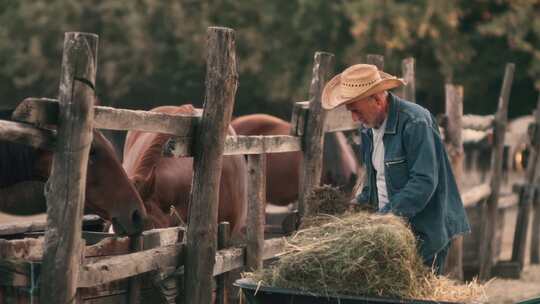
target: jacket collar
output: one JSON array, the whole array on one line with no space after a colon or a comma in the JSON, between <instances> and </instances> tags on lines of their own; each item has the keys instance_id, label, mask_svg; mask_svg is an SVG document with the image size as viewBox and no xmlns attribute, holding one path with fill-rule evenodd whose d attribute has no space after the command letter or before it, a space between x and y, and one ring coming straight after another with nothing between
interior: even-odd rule
<instances>
[{"instance_id":1,"label":"jacket collar","mask_svg":"<svg viewBox=\"0 0 540 304\"><path fill-rule=\"evenodd\" d=\"M386 123L385 134L396 134L399 112L399 97L398 97L393 94L389 92L388 93L389 108L388 112L387 121Z\"/></svg>"}]
</instances>

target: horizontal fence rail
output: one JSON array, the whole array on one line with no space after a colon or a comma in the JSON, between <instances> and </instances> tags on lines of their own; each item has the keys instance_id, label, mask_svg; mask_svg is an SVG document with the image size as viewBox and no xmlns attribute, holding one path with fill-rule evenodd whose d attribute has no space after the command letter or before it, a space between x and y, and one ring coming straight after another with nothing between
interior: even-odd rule
<instances>
[{"instance_id":1,"label":"horizontal fence rail","mask_svg":"<svg viewBox=\"0 0 540 304\"><path fill-rule=\"evenodd\" d=\"M493 127L494 115L483 115L465 114L462 118L462 127L465 129L471 129L481 131L485 131L492 128Z\"/></svg>"}]
</instances>

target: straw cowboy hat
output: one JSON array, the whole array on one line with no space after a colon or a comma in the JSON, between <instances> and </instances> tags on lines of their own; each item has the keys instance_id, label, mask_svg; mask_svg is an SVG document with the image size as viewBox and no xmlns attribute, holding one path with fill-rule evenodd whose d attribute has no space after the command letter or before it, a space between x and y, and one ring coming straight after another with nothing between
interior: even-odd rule
<instances>
[{"instance_id":1,"label":"straw cowboy hat","mask_svg":"<svg viewBox=\"0 0 540 304\"><path fill-rule=\"evenodd\" d=\"M322 95L322 107L327 110L332 109L344 104L370 96L374 94L406 84L403 80L379 70L375 65L363 64L356 64L344 70L342 73L335 76L325 85Z\"/></svg>"}]
</instances>

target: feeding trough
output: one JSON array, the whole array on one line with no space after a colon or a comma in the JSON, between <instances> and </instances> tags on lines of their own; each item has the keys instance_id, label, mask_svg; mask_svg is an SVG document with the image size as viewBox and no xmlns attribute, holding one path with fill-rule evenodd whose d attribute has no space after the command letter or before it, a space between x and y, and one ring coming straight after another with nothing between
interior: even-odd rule
<instances>
[{"instance_id":1,"label":"feeding trough","mask_svg":"<svg viewBox=\"0 0 540 304\"><path fill-rule=\"evenodd\" d=\"M427 304L433 303L446 304L459 304L455 302L427 301L414 299L396 299L377 297L345 296L329 296L318 294L304 292L292 289L272 287L260 286L250 279L241 279L236 281L234 285L239 287L242 291L244 297L248 304L269 304L273 303L292 304L360 304L392 304L396 303Z\"/></svg>"}]
</instances>

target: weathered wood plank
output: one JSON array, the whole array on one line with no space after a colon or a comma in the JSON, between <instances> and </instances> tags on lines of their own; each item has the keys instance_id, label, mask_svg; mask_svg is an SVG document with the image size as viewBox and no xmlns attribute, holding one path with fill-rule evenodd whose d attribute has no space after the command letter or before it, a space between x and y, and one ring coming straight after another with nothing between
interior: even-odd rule
<instances>
[{"instance_id":1,"label":"weathered wood plank","mask_svg":"<svg viewBox=\"0 0 540 304\"><path fill-rule=\"evenodd\" d=\"M538 193L533 204L533 219L531 231L530 264L540 264L540 203L538 199Z\"/></svg>"},{"instance_id":2,"label":"weathered wood plank","mask_svg":"<svg viewBox=\"0 0 540 304\"><path fill-rule=\"evenodd\" d=\"M303 159L300 176L300 188L298 202L298 209L301 219L306 212L306 198L314 188L320 183L322 171L322 160L324 133L324 125L326 113L322 108L321 101L321 97L324 86L329 79L334 67L334 55L329 53L321 52L317 52L314 57L314 62L312 78L310 90L310 100L309 113L306 124L306 128L303 140L302 153L303 151Z\"/></svg>"},{"instance_id":3,"label":"weathered wood plank","mask_svg":"<svg viewBox=\"0 0 540 304\"><path fill-rule=\"evenodd\" d=\"M357 130L361 125L361 123L353 121L350 113L343 107L338 107L338 108L328 111L324 123L324 132L332 132L353 130ZM293 127L291 131L296 130L296 131L290 133L293 135L300 136L304 136L305 122L307 119L309 111L309 101L303 101L301 102L295 102L293 109L293 116L291 124L292 126L297 126L296 129Z\"/></svg>"},{"instance_id":4,"label":"weathered wood plank","mask_svg":"<svg viewBox=\"0 0 540 304\"><path fill-rule=\"evenodd\" d=\"M262 255L264 243L264 237L266 186L266 154L260 154L258 155L252 155L248 156L248 203L247 224L246 239L247 237L246 256L246 263L247 271L254 271L262 269L263 263Z\"/></svg>"},{"instance_id":5,"label":"weathered wood plank","mask_svg":"<svg viewBox=\"0 0 540 304\"><path fill-rule=\"evenodd\" d=\"M10 223L4 224L0 224L0 236L7 236L17 234L28 233L26 232L44 231L47 225L46 220L35 220L37 221L17 222ZM83 222L90 222L95 221L100 218L95 215L85 215L83 218Z\"/></svg>"},{"instance_id":6,"label":"weathered wood plank","mask_svg":"<svg viewBox=\"0 0 540 304\"><path fill-rule=\"evenodd\" d=\"M236 56L234 30L220 27L210 27L207 32L207 63L206 88L203 115L197 130L194 151L194 172L187 238L185 277L185 297L190 303L199 304L211 303L212 293L211 288L200 288L200 286L212 286L212 273L216 248L218 197L218 191L221 177L222 159L228 127L231 118L238 81L237 61Z\"/></svg>"},{"instance_id":7,"label":"weathered wood plank","mask_svg":"<svg viewBox=\"0 0 540 304\"><path fill-rule=\"evenodd\" d=\"M402 86L402 91L401 93L404 99L412 102L416 102L415 87L415 60L413 57L409 57L402 60L402 72L403 78L407 85Z\"/></svg>"},{"instance_id":8,"label":"weathered wood plank","mask_svg":"<svg viewBox=\"0 0 540 304\"><path fill-rule=\"evenodd\" d=\"M227 287L227 283L229 280L229 273L225 273L220 275L216 276L216 304L223 304L227 303L227 294L228 296ZM229 222L220 222L218 228L218 249L221 250L230 247L230 226Z\"/></svg>"},{"instance_id":9,"label":"weathered wood plank","mask_svg":"<svg viewBox=\"0 0 540 304\"><path fill-rule=\"evenodd\" d=\"M540 264L540 194L537 189L533 201L533 221L531 231L530 260L531 264ZM537 119L534 131L531 137L534 139L533 146L538 147L538 143L540 142L540 125ZM540 94L539 92L537 103L537 108L535 116L538 117L540 105ZM535 181L535 185L538 186L539 185L538 181ZM537 149L536 153L537 155L540 153ZM537 162L540 162L540 160L537 159Z\"/></svg>"},{"instance_id":10,"label":"weathered wood plank","mask_svg":"<svg viewBox=\"0 0 540 304\"><path fill-rule=\"evenodd\" d=\"M467 129L471 129L479 131L485 131L492 128L493 127L494 115L479 115L467 114L463 116L462 121L462 128Z\"/></svg>"},{"instance_id":11,"label":"weathered wood plank","mask_svg":"<svg viewBox=\"0 0 540 304\"><path fill-rule=\"evenodd\" d=\"M184 249L184 244L175 244L134 253L115 256L105 258L93 263L82 265L80 268L80 273L78 281L78 287L91 287L107 283L116 280L128 278L136 275L155 270L163 269L171 267L177 268Z\"/></svg>"},{"instance_id":12,"label":"weathered wood plank","mask_svg":"<svg viewBox=\"0 0 540 304\"><path fill-rule=\"evenodd\" d=\"M56 132L52 130L42 129L23 123L0 120L0 140L10 141L13 142L47 150L53 150L56 143Z\"/></svg>"},{"instance_id":13,"label":"weathered wood plank","mask_svg":"<svg viewBox=\"0 0 540 304\"><path fill-rule=\"evenodd\" d=\"M142 280L141 275L136 275L129 278L128 283L128 302L131 304L137 304L141 303L140 292L142 284ZM138 235L129 238L130 252L138 252L143 250L143 235Z\"/></svg>"},{"instance_id":14,"label":"weathered wood plank","mask_svg":"<svg viewBox=\"0 0 540 304\"><path fill-rule=\"evenodd\" d=\"M462 192L461 197L465 208L471 207L477 204L488 197L490 197L489 196L491 192L491 187L489 183L484 183L467 190L468 191Z\"/></svg>"},{"instance_id":15,"label":"weathered wood plank","mask_svg":"<svg viewBox=\"0 0 540 304\"><path fill-rule=\"evenodd\" d=\"M179 267L184 265L183 259L181 258L185 249L183 244L173 244L139 252L114 256L103 257L93 262L81 266L77 284L78 288L88 288L105 284L118 280L153 271L163 272L164 276L170 275ZM215 257L215 263L212 272L213 275L219 275L244 266L245 256L245 248L231 248L218 251ZM0 280L4 285L17 286L29 286L28 272L30 263L26 262L12 264L16 261L12 261L4 266L0 262L0 272L5 271L5 275L13 276L13 280L9 281ZM264 241L263 259L267 260L283 254L286 243L285 239L281 238L275 238Z\"/></svg>"},{"instance_id":16,"label":"weathered wood plank","mask_svg":"<svg viewBox=\"0 0 540 304\"><path fill-rule=\"evenodd\" d=\"M498 108L494 122L494 142L492 154L491 167L493 171L490 185L492 190L486 203L482 208L482 218L481 231L482 235L480 249L480 266L479 279L483 281L488 280L491 275L491 268L493 264L495 245L494 241L495 237L497 222L497 208L502 178L503 153L505 133L507 122L508 105L515 66L510 63L506 65L505 73L498 104Z\"/></svg>"},{"instance_id":17,"label":"weathered wood plank","mask_svg":"<svg viewBox=\"0 0 540 304\"><path fill-rule=\"evenodd\" d=\"M13 240L6 240L0 239L0 259L23 259L33 261L41 261L43 257L43 248L44 240L42 236L38 238L28 238ZM85 259L85 263L91 262L99 257L126 254L130 253L130 241L128 237L108 237L92 245L86 247L84 253ZM184 234L184 229L181 227L170 227L172 228L156 229L144 231L142 235L143 239L143 249L146 250L169 245L181 242ZM44 230L46 226L44 222L34 222L22 227L14 227L15 234ZM9 225L3 225L9 227Z\"/></svg>"},{"instance_id":18,"label":"weathered wood plank","mask_svg":"<svg viewBox=\"0 0 540 304\"><path fill-rule=\"evenodd\" d=\"M290 135L295 136L302 136L304 131L305 124L305 120L304 120L306 112L304 109L308 107L303 107L303 103L308 104L308 102L295 102L293 105L293 109L292 111L290 125L291 123Z\"/></svg>"},{"instance_id":19,"label":"weathered wood plank","mask_svg":"<svg viewBox=\"0 0 540 304\"><path fill-rule=\"evenodd\" d=\"M301 141L300 137L283 135L261 136L245 136L240 135L236 136L227 136L224 149L223 155L244 155L270 153L277 153L297 151L301 151ZM162 154L173 157L185 157L193 155L192 148L193 139L189 137L172 137L164 146Z\"/></svg>"},{"instance_id":20,"label":"weathered wood plank","mask_svg":"<svg viewBox=\"0 0 540 304\"><path fill-rule=\"evenodd\" d=\"M179 136L193 136L197 124L202 114L198 109L194 115L174 114L169 114L138 110L120 109L110 107L98 106L94 106L94 127L99 129L122 130L136 130L140 131L161 133ZM31 123L39 126L56 125L58 122L58 100L46 98L32 98L25 98L17 107L11 116L13 120Z\"/></svg>"},{"instance_id":21,"label":"weathered wood plank","mask_svg":"<svg viewBox=\"0 0 540 304\"><path fill-rule=\"evenodd\" d=\"M37 287L37 281L39 277L40 269L40 263L29 262L21 260L13 259L0 259L0 285L4 286L23 287L30 287L32 286Z\"/></svg>"},{"instance_id":22,"label":"weathered wood plank","mask_svg":"<svg viewBox=\"0 0 540 304\"><path fill-rule=\"evenodd\" d=\"M0 239L0 259L17 259L29 261L41 261L43 254L43 238L23 238L25 239L10 240Z\"/></svg>"},{"instance_id":23,"label":"weathered wood plank","mask_svg":"<svg viewBox=\"0 0 540 304\"><path fill-rule=\"evenodd\" d=\"M216 261L213 272L213 275L218 275L244 266L245 256L245 250L242 248L232 248L225 250L220 250L216 255ZM285 247L285 243L284 239L280 238L273 238L275 239L264 240L263 260L271 259L282 254Z\"/></svg>"},{"instance_id":24,"label":"weathered wood plank","mask_svg":"<svg viewBox=\"0 0 540 304\"><path fill-rule=\"evenodd\" d=\"M463 163L464 155L462 135L463 97L463 87L457 85L445 84L445 106L447 119L445 133L445 144L451 161L453 173L459 186L463 173ZM463 236L458 236L452 240L446 261L445 270L446 275L453 279L462 281L464 276L463 271Z\"/></svg>"},{"instance_id":25,"label":"weathered wood plank","mask_svg":"<svg viewBox=\"0 0 540 304\"><path fill-rule=\"evenodd\" d=\"M75 301L76 285L82 252L84 244L81 239L82 222L84 203L86 171L92 136L93 104L95 97L94 89L96 76L98 36L93 34L70 32L65 35L63 60L59 93L59 119L57 145L53 158L51 173L46 190L47 204L47 216L48 227L45 237L45 249L42 268L40 296L40 303L71 303Z\"/></svg>"}]
</instances>

